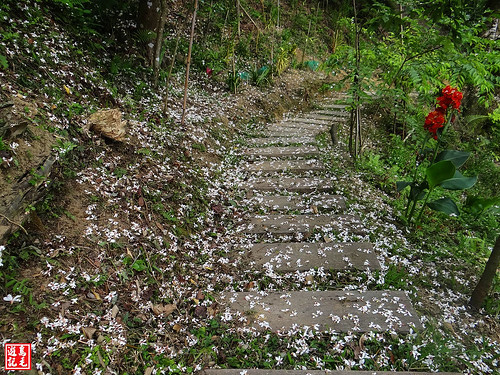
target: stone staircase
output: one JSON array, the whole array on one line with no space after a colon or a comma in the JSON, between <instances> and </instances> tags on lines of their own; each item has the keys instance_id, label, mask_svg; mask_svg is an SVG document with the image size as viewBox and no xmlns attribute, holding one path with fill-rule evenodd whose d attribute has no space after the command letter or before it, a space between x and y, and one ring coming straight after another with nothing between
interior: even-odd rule
<instances>
[{"instance_id":1,"label":"stone staircase","mask_svg":"<svg viewBox=\"0 0 500 375\"><path fill-rule=\"evenodd\" d=\"M316 233L342 232L361 236L367 232L358 216L342 214L346 206L344 198L333 194L336 178L328 174L320 160L315 138L318 134L328 131L333 121L345 122L349 115L342 104L332 102L324 105L321 109L267 126L260 137L248 139L248 147L240 151L245 158L240 167L247 173L247 179L239 185L247 194L247 200L242 204L251 210L246 223L239 229L251 241L245 256L249 269L292 273L317 268L332 270L367 269L375 271L382 269L370 242L350 242L342 243L329 241L327 236L317 236L321 241L311 240L311 234ZM227 312L233 314L248 327L282 333L298 327L312 327L316 330L347 332L388 331L402 333L421 330L422 325L405 291L311 290L227 292L219 297ZM356 375L377 374L399 374L395 372L373 371L279 370L259 369L206 369L201 374L210 375L299 375L340 374ZM428 373L418 372L401 372L400 374L424 375Z\"/></svg>"}]
</instances>

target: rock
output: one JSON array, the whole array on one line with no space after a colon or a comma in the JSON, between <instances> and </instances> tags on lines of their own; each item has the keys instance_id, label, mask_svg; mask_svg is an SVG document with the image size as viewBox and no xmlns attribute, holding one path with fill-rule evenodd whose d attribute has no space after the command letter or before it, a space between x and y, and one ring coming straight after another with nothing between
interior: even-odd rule
<instances>
[{"instance_id":1,"label":"rock","mask_svg":"<svg viewBox=\"0 0 500 375\"><path fill-rule=\"evenodd\" d=\"M126 122L122 120L121 112L117 109L110 109L108 110L100 110L93 114L88 118L89 129L107 138L118 141L123 141L126 133Z\"/></svg>"},{"instance_id":2,"label":"rock","mask_svg":"<svg viewBox=\"0 0 500 375\"><path fill-rule=\"evenodd\" d=\"M92 339L93 336L97 330L95 328L91 327L83 327L82 330L84 334L88 339Z\"/></svg>"}]
</instances>

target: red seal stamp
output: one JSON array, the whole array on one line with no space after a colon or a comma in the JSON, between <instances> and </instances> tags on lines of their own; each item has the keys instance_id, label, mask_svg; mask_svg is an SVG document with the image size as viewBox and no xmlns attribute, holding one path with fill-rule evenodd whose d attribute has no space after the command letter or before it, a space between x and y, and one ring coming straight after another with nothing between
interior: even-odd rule
<instances>
[{"instance_id":1,"label":"red seal stamp","mask_svg":"<svg viewBox=\"0 0 500 375\"><path fill-rule=\"evenodd\" d=\"M5 370L31 370L31 344L27 343L5 343Z\"/></svg>"}]
</instances>

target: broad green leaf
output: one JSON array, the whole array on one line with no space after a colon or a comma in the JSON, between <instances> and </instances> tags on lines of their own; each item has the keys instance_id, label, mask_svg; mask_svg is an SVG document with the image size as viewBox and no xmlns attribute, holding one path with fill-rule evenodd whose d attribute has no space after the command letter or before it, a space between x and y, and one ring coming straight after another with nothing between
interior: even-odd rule
<instances>
[{"instance_id":1,"label":"broad green leaf","mask_svg":"<svg viewBox=\"0 0 500 375\"><path fill-rule=\"evenodd\" d=\"M412 183L413 182L403 181L397 181L396 183L398 193L399 192L405 189L406 187L411 185Z\"/></svg>"},{"instance_id":2,"label":"broad green leaf","mask_svg":"<svg viewBox=\"0 0 500 375\"><path fill-rule=\"evenodd\" d=\"M442 198L428 203L427 206L436 211L442 212L449 215L454 214L458 216L459 215L459 211L454 201L449 198Z\"/></svg>"},{"instance_id":3,"label":"broad green leaf","mask_svg":"<svg viewBox=\"0 0 500 375\"><path fill-rule=\"evenodd\" d=\"M470 188L475 184L477 180L477 176L471 177L464 177L459 171L455 171L455 175L450 179L446 180L440 184L440 186L446 189L451 190L461 190Z\"/></svg>"},{"instance_id":4,"label":"broad green leaf","mask_svg":"<svg viewBox=\"0 0 500 375\"><path fill-rule=\"evenodd\" d=\"M440 184L446 180L450 179L454 176L456 169L454 165L451 161L447 160L443 160L429 166L426 170L427 180L429 184L429 188L431 189Z\"/></svg>"},{"instance_id":5,"label":"broad green leaf","mask_svg":"<svg viewBox=\"0 0 500 375\"><path fill-rule=\"evenodd\" d=\"M439 153L436 158L436 161L448 160L452 162L456 168L460 167L466 162L470 155L470 152L461 151L453 150L446 150Z\"/></svg>"}]
</instances>

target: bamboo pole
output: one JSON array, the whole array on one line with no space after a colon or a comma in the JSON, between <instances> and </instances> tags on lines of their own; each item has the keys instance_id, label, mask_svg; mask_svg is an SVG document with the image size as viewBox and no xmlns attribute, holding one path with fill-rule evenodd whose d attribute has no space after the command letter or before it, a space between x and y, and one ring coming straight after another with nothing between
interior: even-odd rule
<instances>
[{"instance_id":1,"label":"bamboo pole","mask_svg":"<svg viewBox=\"0 0 500 375\"><path fill-rule=\"evenodd\" d=\"M189 45L188 52L186 67L186 75L185 79L184 92L183 109L181 121L181 126L184 126L185 120L187 101L188 85L189 79L189 75L191 59L192 48L194 36L195 27L197 11L198 7L198 0L195 0L194 10L193 15L191 29L190 41Z\"/></svg>"}]
</instances>

